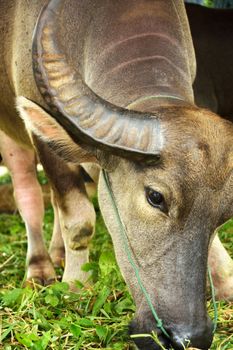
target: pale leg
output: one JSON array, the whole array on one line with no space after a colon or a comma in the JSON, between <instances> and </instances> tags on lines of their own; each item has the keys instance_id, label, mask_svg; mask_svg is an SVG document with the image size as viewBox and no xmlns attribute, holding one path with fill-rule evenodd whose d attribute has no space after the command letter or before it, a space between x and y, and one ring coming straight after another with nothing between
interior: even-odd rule
<instances>
[{"instance_id":1,"label":"pale leg","mask_svg":"<svg viewBox=\"0 0 233 350\"><path fill-rule=\"evenodd\" d=\"M214 285L215 286L217 299L233 300L233 261L219 239L217 235L216 235L212 243L211 248L209 254L209 264L211 269Z\"/></svg>"},{"instance_id":2,"label":"pale leg","mask_svg":"<svg viewBox=\"0 0 233 350\"><path fill-rule=\"evenodd\" d=\"M35 157L34 149L24 148L18 144L4 133L0 131L0 150L4 163L8 168L11 175L14 189L14 194L18 209L25 223L28 241L27 260L27 268L26 277L27 281L33 280L41 284L47 284L52 282L55 278L55 272L44 242L43 238L42 223L43 225L44 208L41 188L37 180L36 174Z\"/></svg>"}]
</instances>

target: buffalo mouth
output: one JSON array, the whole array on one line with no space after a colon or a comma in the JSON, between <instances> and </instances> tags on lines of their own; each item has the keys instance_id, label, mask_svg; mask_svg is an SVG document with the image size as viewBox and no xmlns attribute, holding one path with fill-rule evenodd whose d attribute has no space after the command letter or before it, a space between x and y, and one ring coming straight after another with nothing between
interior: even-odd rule
<instances>
[{"instance_id":1,"label":"buffalo mouth","mask_svg":"<svg viewBox=\"0 0 233 350\"><path fill-rule=\"evenodd\" d=\"M167 337L160 328L152 328L152 320L148 319L146 323L146 327L142 329L135 318L129 326L129 333L136 346L136 349L141 350L170 350L168 349L177 350L191 349L194 350L194 349L207 350L210 348L213 338L213 325L210 319L207 317L205 324L203 324L203 327L193 326L188 327L186 326L181 327L164 326L167 333ZM152 331L148 331L150 328Z\"/></svg>"}]
</instances>

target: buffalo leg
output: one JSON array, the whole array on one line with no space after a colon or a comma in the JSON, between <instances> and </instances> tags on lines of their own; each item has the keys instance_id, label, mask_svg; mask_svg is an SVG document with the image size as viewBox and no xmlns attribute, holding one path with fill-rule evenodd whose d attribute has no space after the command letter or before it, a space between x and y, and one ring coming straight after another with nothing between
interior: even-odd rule
<instances>
[{"instance_id":1,"label":"buffalo leg","mask_svg":"<svg viewBox=\"0 0 233 350\"><path fill-rule=\"evenodd\" d=\"M52 189L51 191L51 197L54 213L54 222L53 233L52 238L50 243L49 252L50 256L55 267L64 267L65 254L65 250L64 241L62 235L60 222L59 215L59 211L53 191Z\"/></svg>"},{"instance_id":2,"label":"buffalo leg","mask_svg":"<svg viewBox=\"0 0 233 350\"><path fill-rule=\"evenodd\" d=\"M75 289L74 280L85 282L89 276L86 272L82 271L82 265L88 261L89 257L89 250L88 245L94 232L95 220L95 212L92 204L88 198L85 187L80 166L66 162L52 151L46 143L34 136L34 142L40 157L41 162L50 181L54 194L54 200L58 209L58 213L65 246L65 268L63 277L63 281L68 282L71 288Z\"/></svg>"},{"instance_id":3,"label":"buffalo leg","mask_svg":"<svg viewBox=\"0 0 233 350\"><path fill-rule=\"evenodd\" d=\"M212 243L211 248L209 254L209 262L211 269L214 284L216 291L216 295L218 299L233 300L233 261L222 244L220 240L217 235L216 235Z\"/></svg>"},{"instance_id":4,"label":"buffalo leg","mask_svg":"<svg viewBox=\"0 0 233 350\"><path fill-rule=\"evenodd\" d=\"M2 157L5 164L8 168L12 178L15 199L20 213L25 223L28 243L27 256L27 270L26 277L27 281L33 280L38 283L46 285L55 279L55 272L44 242L43 238L42 223L43 225L44 207L41 188L37 180L36 173L36 169L35 154L33 149L25 148L22 147L0 130L0 148Z\"/></svg>"}]
</instances>

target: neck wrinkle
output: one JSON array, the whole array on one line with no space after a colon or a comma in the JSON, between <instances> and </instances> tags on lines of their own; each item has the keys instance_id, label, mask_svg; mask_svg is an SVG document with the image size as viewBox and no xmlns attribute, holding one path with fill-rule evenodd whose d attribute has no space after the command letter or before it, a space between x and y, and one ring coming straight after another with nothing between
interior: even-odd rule
<instances>
[{"instance_id":1,"label":"neck wrinkle","mask_svg":"<svg viewBox=\"0 0 233 350\"><path fill-rule=\"evenodd\" d=\"M187 106L191 104L186 101L182 98L182 97L174 95L164 95L160 94L162 95L154 95L141 97L132 102L128 105L126 107L127 109L142 112L146 112L151 113L156 112L156 109L160 107L177 106Z\"/></svg>"}]
</instances>

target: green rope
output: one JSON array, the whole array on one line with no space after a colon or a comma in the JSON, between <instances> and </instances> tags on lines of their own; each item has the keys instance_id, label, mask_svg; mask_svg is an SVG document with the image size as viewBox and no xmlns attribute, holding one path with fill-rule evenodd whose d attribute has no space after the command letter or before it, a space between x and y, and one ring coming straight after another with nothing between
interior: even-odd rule
<instances>
[{"instance_id":1,"label":"green rope","mask_svg":"<svg viewBox=\"0 0 233 350\"><path fill-rule=\"evenodd\" d=\"M148 304L155 319L157 328L161 329L161 330L164 334L166 337L170 338L169 334L168 334L163 326L163 322L162 321L158 316L153 306L152 302L148 293L141 280L140 274L138 269L132 257L131 251L128 242L128 238L126 234L126 229L120 217L120 216L113 193L111 187L107 173L103 169L103 177L110 196L113 207L120 227L120 231L124 246L127 257L133 269L138 282L140 288L145 297Z\"/></svg>"},{"instance_id":2,"label":"green rope","mask_svg":"<svg viewBox=\"0 0 233 350\"><path fill-rule=\"evenodd\" d=\"M144 286L140 276L139 270L136 265L132 257L131 250L128 242L128 238L126 233L126 229L121 219L116 203L114 195L112 191L108 175L104 169L103 171L103 176L108 192L110 196L112 205L117 218L118 224L120 227L120 232L122 240L124 244L124 248L129 262L133 269L138 282L140 288L145 297L146 300L150 308L156 322L156 326L160 329L167 338L171 338L167 332L163 326L163 322L159 317L153 305L150 297L145 287ZM218 314L215 294L215 290L211 274L210 268L208 265L208 275L210 283L211 289L211 293L213 302L214 310L214 321L213 319L214 324L213 333L215 333L217 326Z\"/></svg>"},{"instance_id":3,"label":"green rope","mask_svg":"<svg viewBox=\"0 0 233 350\"><path fill-rule=\"evenodd\" d=\"M214 334L217 328L218 316L217 304L216 301L215 288L213 282L212 276L211 274L211 270L209 266L208 267L208 276L211 289L211 294L213 303L214 311L214 319L213 321L214 325L213 332Z\"/></svg>"}]
</instances>

